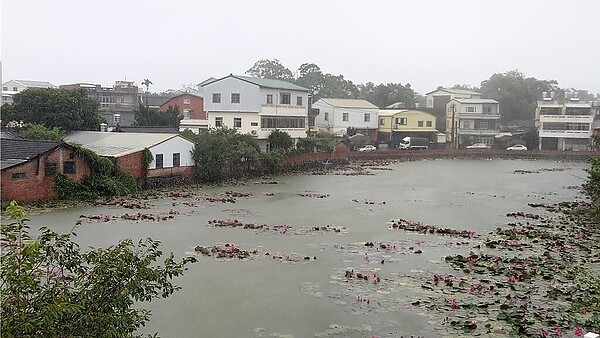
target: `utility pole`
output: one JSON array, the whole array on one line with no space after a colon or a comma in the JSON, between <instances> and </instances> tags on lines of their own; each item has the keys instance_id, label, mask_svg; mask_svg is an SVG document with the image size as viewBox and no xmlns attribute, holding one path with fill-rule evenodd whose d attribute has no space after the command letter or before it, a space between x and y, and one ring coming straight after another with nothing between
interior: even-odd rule
<instances>
[{"instance_id":1,"label":"utility pole","mask_svg":"<svg viewBox=\"0 0 600 338\"><path fill-rule=\"evenodd\" d=\"M452 122L451 129L451 147L452 149L456 149L455 138L455 105L453 102L450 106L452 114L451 117L451 124Z\"/></svg>"}]
</instances>

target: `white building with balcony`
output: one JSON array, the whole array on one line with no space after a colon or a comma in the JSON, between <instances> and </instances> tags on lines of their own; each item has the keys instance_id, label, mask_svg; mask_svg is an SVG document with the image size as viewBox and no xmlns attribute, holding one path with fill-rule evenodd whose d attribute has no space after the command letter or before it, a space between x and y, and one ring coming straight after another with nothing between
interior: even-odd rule
<instances>
[{"instance_id":1,"label":"white building with balcony","mask_svg":"<svg viewBox=\"0 0 600 338\"><path fill-rule=\"evenodd\" d=\"M208 123L210 128L226 127L238 129L239 133L252 135L256 137L262 150L267 150L269 146L267 139L272 131L277 130L287 132L295 141L307 136L308 104L308 89L281 80L265 79L234 75L230 75L222 78L206 81L202 84L202 91L204 95L204 109L207 114Z\"/></svg>"},{"instance_id":2,"label":"white building with balcony","mask_svg":"<svg viewBox=\"0 0 600 338\"><path fill-rule=\"evenodd\" d=\"M319 113L315 118L315 126L319 129L336 135L341 136L347 132L347 128L351 127L356 128L358 132L369 137L373 140L377 140L378 121L379 109L378 107L365 100L359 99L345 99L323 98L312 104L312 109L318 109Z\"/></svg>"},{"instance_id":3,"label":"white building with balcony","mask_svg":"<svg viewBox=\"0 0 600 338\"><path fill-rule=\"evenodd\" d=\"M550 97L545 97L542 101L538 101L535 114L535 124L538 129L539 137L539 149L544 150L591 150L591 139L593 132L594 115L591 104L579 102L578 98L572 98L563 103L556 102Z\"/></svg>"},{"instance_id":4,"label":"white building with balcony","mask_svg":"<svg viewBox=\"0 0 600 338\"><path fill-rule=\"evenodd\" d=\"M446 106L446 138L448 142L455 141L456 146L463 145L467 146L474 143L484 143L489 145L493 145L495 136L499 133L500 127L500 117L499 102L492 99L485 99L477 98L475 99L453 99L448 102Z\"/></svg>"}]
</instances>

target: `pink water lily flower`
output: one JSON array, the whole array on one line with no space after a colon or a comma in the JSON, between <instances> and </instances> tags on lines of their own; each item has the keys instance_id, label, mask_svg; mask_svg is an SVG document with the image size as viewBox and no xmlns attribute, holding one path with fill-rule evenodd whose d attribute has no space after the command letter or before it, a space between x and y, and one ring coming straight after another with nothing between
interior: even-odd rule
<instances>
[{"instance_id":1,"label":"pink water lily flower","mask_svg":"<svg viewBox=\"0 0 600 338\"><path fill-rule=\"evenodd\" d=\"M575 336L578 337L582 337L584 335L584 331L580 328L576 328L574 332Z\"/></svg>"}]
</instances>

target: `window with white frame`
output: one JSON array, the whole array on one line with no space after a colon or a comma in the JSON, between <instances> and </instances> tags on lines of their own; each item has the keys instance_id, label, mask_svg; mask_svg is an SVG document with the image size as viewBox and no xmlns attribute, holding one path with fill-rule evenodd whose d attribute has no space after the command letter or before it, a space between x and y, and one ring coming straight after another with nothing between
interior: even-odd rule
<instances>
[{"instance_id":1,"label":"window with white frame","mask_svg":"<svg viewBox=\"0 0 600 338\"><path fill-rule=\"evenodd\" d=\"M183 101L183 105L184 104L188 105L191 104L191 100L189 99L184 99Z\"/></svg>"},{"instance_id":2,"label":"window with white frame","mask_svg":"<svg viewBox=\"0 0 600 338\"><path fill-rule=\"evenodd\" d=\"M476 112L476 107L474 106L467 106L466 108L466 112Z\"/></svg>"},{"instance_id":3,"label":"window with white frame","mask_svg":"<svg viewBox=\"0 0 600 338\"><path fill-rule=\"evenodd\" d=\"M328 121L328 112L325 112L324 115L324 120L327 121Z\"/></svg>"},{"instance_id":4,"label":"window with white frame","mask_svg":"<svg viewBox=\"0 0 600 338\"><path fill-rule=\"evenodd\" d=\"M241 128L242 126L242 118L234 118L234 122L233 124L234 128Z\"/></svg>"},{"instance_id":5,"label":"window with white frame","mask_svg":"<svg viewBox=\"0 0 600 338\"><path fill-rule=\"evenodd\" d=\"M183 112L183 119L190 119L191 115L191 111L193 110L189 109L184 109Z\"/></svg>"},{"instance_id":6,"label":"window with white frame","mask_svg":"<svg viewBox=\"0 0 600 338\"><path fill-rule=\"evenodd\" d=\"M464 121L463 124L463 129L471 129L470 122L471 121Z\"/></svg>"},{"instance_id":7,"label":"window with white frame","mask_svg":"<svg viewBox=\"0 0 600 338\"><path fill-rule=\"evenodd\" d=\"M159 169L162 168L163 168L163 154L156 154L155 157L155 168Z\"/></svg>"},{"instance_id":8,"label":"window with white frame","mask_svg":"<svg viewBox=\"0 0 600 338\"><path fill-rule=\"evenodd\" d=\"M240 93L232 93L231 96L231 103L240 103Z\"/></svg>"},{"instance_id":9,"label":"window with white frame","mask_svg":"<svg viewBox=\"0 0 600 338\"><path fill-rule=\"evenodd\" d=\"M222 127L223 125L223 117L215 117L215 127Z\"/></svg>"},{"instance_id":10,"label":"window with white frame","mask_svg":"<svg viewBox=\"0 0 600 338\"><path fill-rule=\"evenodd\" d=\"M273 104L273 95L271 94L267 94L267 96L266 103L269 104Z\"/></svg>"},{"instance_id":11,"label":"window with white frame","mask_svg":"<svg viewBox=\"0 0 600 338\"><path fill-rule=\"evenodd\" d=\"M364 122L370 122L370 115L369 113L365 113L364 116Z\"/></svg>"},{"instance_id":12,"label":"window with white frame","mask_svg":"<svg viewBox=\"0 0 600 338\"><path fill-rule=\"evenodd\" d=\"M13 91L17 92L18 91L18 87L13 87Z\"/></svg>"},{"instance_id":13,"label":"window with white frame","mask_svg":"<svg viewBox=\"0 0 600 338\"><path fill-rule=\"evenodd\" d=\"M395 124L400 125L407 125L407 118L396 118Z\"/></svg>"},{"instance_id":14,"label":"window with white frame","mask_svg":"<svg viewBox=\"0 0 600 338\"><path fill-rule=\"evenodd\" d=\"M385 119L384 118L380 118L379 123L379 125L385 125Z\"/></svg>"},{"instance_id":15,"label":"window with white frame","mask_svg":"<svg viewBox=\"0 0 600 338\"><path fill-rule=\"evenodd\" d=\"M254 121L255 122L251 122L251 126L253 127L257 127L258 126L258 122Z\"/></svg>"},{"instance_id":16,"label":"window with white frame","mask_svg":"<svg viewBox=\"0 0 600 338\"><path fill-rule=\"evenodd\" d=\"M349 113L343 113L343 114L342 118L344 122L348 122L349 118Z\"/></svg>"},{"instance_id":17,"label":"window with white frame","mask_svg":"<svg viewBox=\"0 0 600 338\"><path fill-rule=\"evenodd\" d=\"M3 92L4 91L8 91L8 87L2 87Z\"/></svg>"},{"instance_id":18,"label":"window with white frame","mask_svg":"<svg viewBox=\"0 0 600 338\"><path fill-rule=\"evenodd\" d=\"M297 100L296 105L298 106L302 106L303 104L303 100L302 96L297 96Z\"/></svg>"},{"instance_id":19,"label":"window with white frame","mask_svg":"<svg viewBox=\"0 0 600 338\"><path fill-rule=\"evenodd\" d=\"M488 106L484 106L483 109L483 113L486 114L491 114L492 112L492 107Z\"/></svg>"},{"instance_id":20,"label":"window with white frame","mask_svg":"<svg viewBox=\"0 0 600 338\"><path fill-rule=\"evenodd\" d=\"M420 120L419 122L418 120L418 127L423 127L424 125L424 121Z\"/></svg>"},{"instance_id":21,"label":"window with white frame","mask_svg":"<svg viewBox=\"0 0 600 338\"><path fill-rule=\"evenodd\" d=\"M219 93L213 93L212 96L212 103L221 103L221 94Z\"/></svg>"},{"instance_id":22,"label":"window with white frame","mask_svg":"<svg viewBox=\"0 0 600 338\"><path fill-rule=\"evenodd\" d=\"M432 127L432 121L426 121L426 127Z\"/></svg>"}]
</instances>

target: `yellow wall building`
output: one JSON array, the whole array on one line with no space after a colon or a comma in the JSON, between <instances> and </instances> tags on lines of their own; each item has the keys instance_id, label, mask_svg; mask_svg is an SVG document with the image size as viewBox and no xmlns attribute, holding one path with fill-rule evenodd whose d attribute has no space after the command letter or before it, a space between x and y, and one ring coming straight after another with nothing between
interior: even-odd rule
<instances>
[{"instance_id":1,"label":"yellow wall building","mask_svg":"<svg viewBox=\"0 0 600 338\"><path fill-rule=\"evenodd\" d=\"M436 128L436 116L423 111L411 109L381 109L379 112L379 119L378 132L380 141L391 143L394 147L404 137L408 136L415 137L427 137L433 142L437 142L437 134L439 133Z\"/></svg>"}]
</instances>

